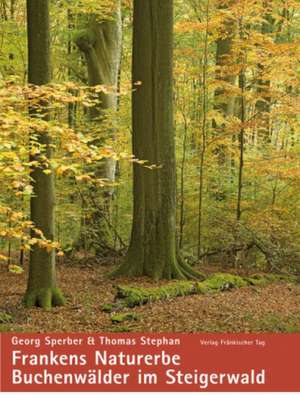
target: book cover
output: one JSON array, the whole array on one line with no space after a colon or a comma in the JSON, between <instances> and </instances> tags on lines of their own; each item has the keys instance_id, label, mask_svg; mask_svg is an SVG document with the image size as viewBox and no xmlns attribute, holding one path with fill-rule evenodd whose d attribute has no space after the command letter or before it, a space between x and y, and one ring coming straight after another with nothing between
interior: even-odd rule
<instances>
[{"instance_id":1,"label":"book cover","mask_svg":"<svg viewBox=\"0 0 300 395\"><path fill-rule=\"evenodd\" d=\"M300 272L299 161L300 137L299 74L300 2L293 0L7 0L0 3L0 392L300 392L298 355L300 348Z\"/></svg>"}]
</instances>

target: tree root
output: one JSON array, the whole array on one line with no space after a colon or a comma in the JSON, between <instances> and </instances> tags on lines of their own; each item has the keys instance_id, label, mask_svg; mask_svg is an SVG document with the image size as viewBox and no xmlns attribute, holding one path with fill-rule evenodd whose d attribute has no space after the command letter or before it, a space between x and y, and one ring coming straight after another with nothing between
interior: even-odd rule
<instances>
[{"instance_id":1,"label":"tree root","mask_svg":"<svg viewBox=\"0 0 300 395\"><path fill-rule=\"evenodd\" d=\"M24 297L24 305L28 308L36 307L40 307L46 310L50 310L53 307L57 306L61 306L65 304L65 300L60 290L55 287L51 288L46 288L28 289Z\"/></svg>"},{"instance_id":2,"label":"tree root","mask_svg":"<svg viewBox=\"0 0 300 395\"><path fill-rule=\"evenodd\" d=\"M183 273L186 279L191 280L196 280L201 281L205 280L206 276L203 274L193 269L189 264L184 261L184 259L179 258L178 260L178 264L180 269Z\"/></svg>"},{"instance_id":3,"label":"tree root","mask_svg":"<svg viewBox=\"0 0 300 395\"><path fill-rule=\"evenodd\" d=\"M134 261L134 263L129 260L128 259L115 270L108 275L109 278L127 277L130 278L138 277L147 276L155 280L165 279L172 280L192 280L203 281L206 277L205 275L195 270L182 259L178 257L178 260L172 264L169 271L167 271L160 276L157 276L156 273L145 273L143 266Z\"/></svg>"}]
</instances>

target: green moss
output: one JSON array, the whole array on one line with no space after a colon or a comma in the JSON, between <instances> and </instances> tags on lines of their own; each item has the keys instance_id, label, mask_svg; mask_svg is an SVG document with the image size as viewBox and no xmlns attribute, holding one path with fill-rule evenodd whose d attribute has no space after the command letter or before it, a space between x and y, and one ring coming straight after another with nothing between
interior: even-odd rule
<instances>
[{"instance_id":1,"label":"green moss","mask_svg":"<svg viewBox=\"0 0 300 395\"><path fill-rule=\"evenodd\" d=\"M197 293L203 294L229 290L230 289L243 287L248 285L246 280L239 276L226 273L216 273L208 278L204 281L196 284Z\"/></svg>"},{"instance_id":2,"label":"green moss","mask_svg":"<svg viewBox=\"0 0 300 395\"><path fill-rule=\"evenodd\" d=\"M125 302L127 306L132 307L136 305L140 305L146 303L147 301L147 290L143 288L139 288L127 286L119 286L117 292L117 298L126 299Z\"/></svg>"},{"instance_id":3,"label":"green moss","mask_svg":"<svg viewBox=\"0 0 300 395\"><path fill-rule=\"evenodd\" d=\"M137 314L135 313L117 313L113 315L112 314L111 319L112 323L117 324L121 323L125 321L137 321L139 318Z\"/></svg>"},{"instance_id":4,"label":"green moss","mask_svg":"<svg viewBox=\"0 0 300 395\"><path fill-rule=\"evenodd\" d=\"M27 291L24 297L24 303L25 307L29 308L36 307L40 307L46 310L50 310L52 306L53 307L57 306L61 306L65 304L65 300L61 292L58 288L40 288L36 289L32 289Z\"/></svg>"},{"instance_id":5,"label":"green moss","mask_svg":"<svg viewBox=\"0 0 300 395\"><path fill-rule=\"evenodd\" d=\"M61 306L65 305L66 301L66 300L62 293L60 289L56 288L52 288L52 306Z\"/></svg>"},{"instance_id":6,"label":"green moss","mask_svg":"<svg viewBox=\"0 0 300 395\"><path fill-rule=\"evenodd\" d=\"M293 275L285 274L278 274L268 273L263 275L267 278L269 282L275 282L282 281L291 282L295 282L297 279L297 277Z\"/></svg>"},{"instance_id":7,"label":"green moss","mask_svg":"<svg viewBox=\"0 0 300 395\"><path fill-rule=\"evenodd\" d=\"M205 280L201 282L181 281L174 282L160 287L142 288L126 286L119 286L118 289L117 298L124 299L125 306L132 307L160 300L165 300L174 297L196 294L202 294L211 293L228 290L234 288L240 288L248 285L248 282L243 278L239 276L227 273L216 273Z\"/></svg>"},{"instance_id":8,"label":"green moss","mask_svg":"<svg viewBox=\"0 0 300 395\"><path fill-rule=\"evenodd\" d=\"M210 288L208 284L204 281L205 282L200 282L196 284L196 293L199 294L204 294L215 291L216 290L212 290L212 288Z\"/></svg>"},{"instance_id":9,"label":"green moss","mask_svg":"<svg viewBox=\"0 0 300 395\"><path fill-rule=\"evenodd\" d=\"M128 307L132 307L160 300L165 300L174 297L190 295L198 293L203 294L211 292L223 291L232 288L236 288L246 286L247 282L241 277L235 275L224 273L217 273L202 282L178 281L159 287L141 288L126 286L119 286L118 289L117 298L122 298Z\"/></svg>"},{"instance_id":10,"label":"green moss","mask_svg":"<svg viewBox=\"0 0 300 395\"><path fill-rule=\"evenodd\" d=\"M5 324L10 323L14 320L13 319L11 315L4 312L0 312L0 324Z\"/></svg>"},{"instance_id":11,"label":"green moss","mask_svg":"<svg viewBox=\"0 0 300 395\"><path fill-rule=\"evenodd\" d=\"M114 309L114 305L112 304L103 304L101 310L104 312L111 313L113 310Z\"/></svg>"},{"instance_id":12,"label":"green moss","mask_svg":"<svg viewBox=\"0 0 300 395\"><path fill-rule=\"evenodd\" d=\"M242 277L235 275L234 275L227 273L216 273L204 281L211 289L224 290L228 284L235 288L239 288L247 285L247 283Z\"/></svg>"},{"instance_id":13,"label":"green moss","mask_svg":"<svg viewBox=\"0 0 300 395\"><path fill-rule=\"evenodd\" d=\"M118 286L117 298L125 299L124 302L128 307L132 307L159 300L164 300L168 299L172 297L183 296L195 293L195 284L191 282L185 281L178 281L159 287L141 288L126 286Z\"/></svg>"},{"instance_id":14,"label":"green moss","mask_svg":"<svg viewBox=\"0 0 300 395\"><path fill-rule=\"evenodd\" d=\"M246 278L245 279L248 283L248 284L256 286L262 286L266 285L270 283L283 281L288 282L295 282L296 280L296 276L285 274L281 274L265 273L263 274L256 274Z\"/></svg>"},{"instance_id":15,"label":"green moss","mask_svg":"<svg viewBox=\"0 0 300 395\"><path fill-rule=\"evenodd\" d=\"M259 286L262 285L267 285L269 281L262 275L260 274L256 274L250 277L245 278L245 279L249 285Z\"/></svg>"},{"instance_id":16,"label":"green moss","mask_svg":"<svg viewBox=\"0 0 300 395\"><path fill-rule=\"evenodd\" d=\"M244 278L240 276L228 273L215 273L202 282L180 281L174 282L158 287L142 288L144 287L119 286L117 289L117 299L119 299L119 306L126 307L133 307L160 300L166 300L174 297L191 295L196 294L203 294L221 292L231 289L245 287L251 285L257 286L266 285L272 282L281 281L294 281L296 277L287 275L267 274L258 274Z\"/></svg>"}]
</instances>

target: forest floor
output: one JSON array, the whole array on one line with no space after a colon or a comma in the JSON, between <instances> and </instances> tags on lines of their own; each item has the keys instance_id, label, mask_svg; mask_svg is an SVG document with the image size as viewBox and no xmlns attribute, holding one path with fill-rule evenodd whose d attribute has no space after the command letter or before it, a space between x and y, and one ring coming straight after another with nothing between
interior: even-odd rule
<instances>
[{"instance_id":1,"label":"forest floor","mask_svg":"<svg viewBox=\"0 0 300 395\"><path fill-rule=\"evenodd\" d=\"M155 302L127 310L134 313L134 320L117 324L112 323L110 314L102 311L103 303L112 303L116 292L115 285L126 284L148 287L154 284L147 279L140 279L136 281L123 279L109 280L104 275L112 268L107 266L93 265L58 265L58 275L60 287L67 298L67 303L64 307L54 308L48 312L37 309L24 309L22 305L22 298L26 285L26 273L19 274L9 273L4 269L0 267L1 276L0 291L0 311L10 314L13 322L0 324L0 331L33 332L188 332L300 332L300 284L280 283L273 283L266 286L253 286L207 295L193 295ZM157 285L166 283L162 281Z\"/></svg>"}]
</instances>

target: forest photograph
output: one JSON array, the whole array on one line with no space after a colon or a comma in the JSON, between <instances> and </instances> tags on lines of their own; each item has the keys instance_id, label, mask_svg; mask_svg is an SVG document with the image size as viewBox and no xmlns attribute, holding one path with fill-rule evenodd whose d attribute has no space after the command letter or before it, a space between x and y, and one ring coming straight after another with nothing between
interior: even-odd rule
<instances>
[{"instance_id":1,"label":"forest photograph","mask_svg":"<svg viewBox=\"0 0 300 395\"><path fill-rule=\"evenodd\" d=\"M267 332L300 333L300 1L293 0L0 0L0 332L213 332L246 333Z\"/></svg>"}]
</instances>

